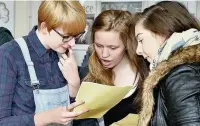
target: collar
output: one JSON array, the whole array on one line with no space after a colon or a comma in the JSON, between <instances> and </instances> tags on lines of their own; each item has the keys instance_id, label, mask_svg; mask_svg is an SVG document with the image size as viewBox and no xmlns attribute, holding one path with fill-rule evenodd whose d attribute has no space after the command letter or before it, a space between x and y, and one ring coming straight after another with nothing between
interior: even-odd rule
<instances>
[{"instance_id":1,"label":"collar","mask_svg":"<svg viewBox=\"0 0 200 126\"><path fill-rule=\"evenodd\" d=\"M38 26L34 26L32 30L31 30L28 35L28 39L30 43L30 44L38 55L40 57L42 57L48 50L43 46L36 33L37 27Z\"/></svg>"}]
</instances>

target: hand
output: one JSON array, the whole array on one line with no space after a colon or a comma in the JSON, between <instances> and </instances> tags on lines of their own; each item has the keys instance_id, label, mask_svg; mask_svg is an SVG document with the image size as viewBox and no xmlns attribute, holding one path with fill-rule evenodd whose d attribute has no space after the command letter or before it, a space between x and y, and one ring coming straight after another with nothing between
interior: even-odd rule
<instances>
[{"instance_id":1,"label":"hand","mask_svg":"<svg viewBox=\"0 0 200 126\"><path fill-rule=\"evenodd\" d=\"M78 67L74 56L73 53L72 49L70 47L68 54L69 55L63 54L62 55L62 59L61 57L58 63L58 65L64 77L68 82L69 85L73 87L78 88L80 87L80 80L78 72Z\"/></svg>"},{"instance_id":2,"label":"hand","mask_svg":"<svg viewBox=\"0 0 200 126\"><path fill-rule=\"evenodd\" d=\"M76 117L86 112L88 112L88 109L85 109L81 111L77 112L73 112L73 109L80 105L84 104L84 102L75 102L75 103L68 105L70 106L64 107L59 107L49 110L48 111L36 114L35 115L34 119L35 121L35 125L37 126L41 126L46 125L52 123L63 124L65 125L69 123Z\"/></svg>"}]
</instances>

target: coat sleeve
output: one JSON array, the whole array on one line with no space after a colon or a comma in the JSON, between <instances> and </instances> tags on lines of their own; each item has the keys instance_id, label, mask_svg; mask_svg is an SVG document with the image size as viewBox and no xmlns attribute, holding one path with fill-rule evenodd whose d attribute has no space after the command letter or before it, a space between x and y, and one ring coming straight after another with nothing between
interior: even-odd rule
<instances>
[{"instance_id":1,"label":"coat sleeve","mask_svg":"<svg viewBox=\"0 0 200 126\"><path fill-rule=\"evenodd\" d=\"M167 75L164 92L165 103L168 111L167 118L167 122L168 122L170 126L200 126L200 72L188 65L182 65L184 66L180 66L172 71L170 75Z\"/></svg>"}]
</instances>

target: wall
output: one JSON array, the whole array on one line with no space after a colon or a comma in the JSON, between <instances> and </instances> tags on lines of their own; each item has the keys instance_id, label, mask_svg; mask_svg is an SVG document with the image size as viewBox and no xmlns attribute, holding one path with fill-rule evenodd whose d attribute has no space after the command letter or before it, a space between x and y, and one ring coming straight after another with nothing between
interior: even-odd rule
<instances>
[{"instance_id":1,"label":"wall","mask_svg":"<svg viewBox=\"0 0 200 126\"><path fill-rule=\"evenodd\" d=\"M14 35L15 37L19 37L23 35L26 35L32 27L33 22L35 22L37 17L34 15L37 13L38 3L41 3L38 1L15 1L15 30ZM147 1L143 2L143 9L148 6L152 5L153 4L157 2L155 1ZM197 13L196 15L199 20L200 20L200 1L197 1ZM99 0L97 3L97 8L101 8L99 7L100 3ZM97 14L101 12L98 11L97 13ZM32 10L29 8L33 8ZM96 9L98 10L100 9ZM33 11L34 10L36 11Z\"/></svg>"},{"instance_id":2,"label":"wall","mask_svg":"<svg viewBox=\"0 0 200 126\"><path fill-rule=\"evenodd\" d=\"M15 38L23 36L28 34L29 30L29 16L28 1L15 1L15 26L14 30L15 28L14 36Z\"/></svg>"},{"instance_id":3,"label":"wall","mask_svg":"<svg viewBox=\"0 0 200 126\"><path fill-rule=\"evenodd\" d=\"M39 6L40 2L38 1L15 1L15 28L14 37L16 38L25 35L29 34L28 33L31 29L34 24L37 20L37 9ZM85 54L88 46L87 45L83 46L79 45L76 45L74 48L74 50L77 62L78 62L78 65L81 65L82 60ZM199 20L200 18L200 1L197 1L197 3L196 7L197 7L196 11L196 15ZM143 2L143 9L157 2L155 1L147 1ZM96 14L99 14L101 9L101 3L102 2L98 1L95 6L96 6L97 10L96 9ZM114 2L113 0L112 2Z\"/></svg>"}]
</instances>

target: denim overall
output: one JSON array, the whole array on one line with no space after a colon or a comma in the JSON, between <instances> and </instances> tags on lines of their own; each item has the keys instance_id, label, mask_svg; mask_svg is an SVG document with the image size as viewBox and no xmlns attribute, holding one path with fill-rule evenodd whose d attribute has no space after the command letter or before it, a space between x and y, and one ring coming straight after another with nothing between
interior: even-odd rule
<instances>
[{"instance_id":1,"label":"denim overall","mask_svg":"<svg viewBox=\"0 0 200 126\"><path fill-rule=\"evenodd\" d=\"M28 67L28 71L30 76L31 83L31 87L33 87L33 92L35 104L35 109L36 107L35 113L43 112L56 107L63 106L67 106L70 104L69 93L67 85L61 88L55 89L49 89L45 90L39 89L40 84L37 78L34 67L34 63L31 60L30 54L26 43L24 39L22 38L17 38L16 41L21 49L23 55L26 63ZM59 124L50 124L47 126L63 126L65 125ZM72 122L67 125L65 126L72 126Z\"/></svg>"}]
</instances>

